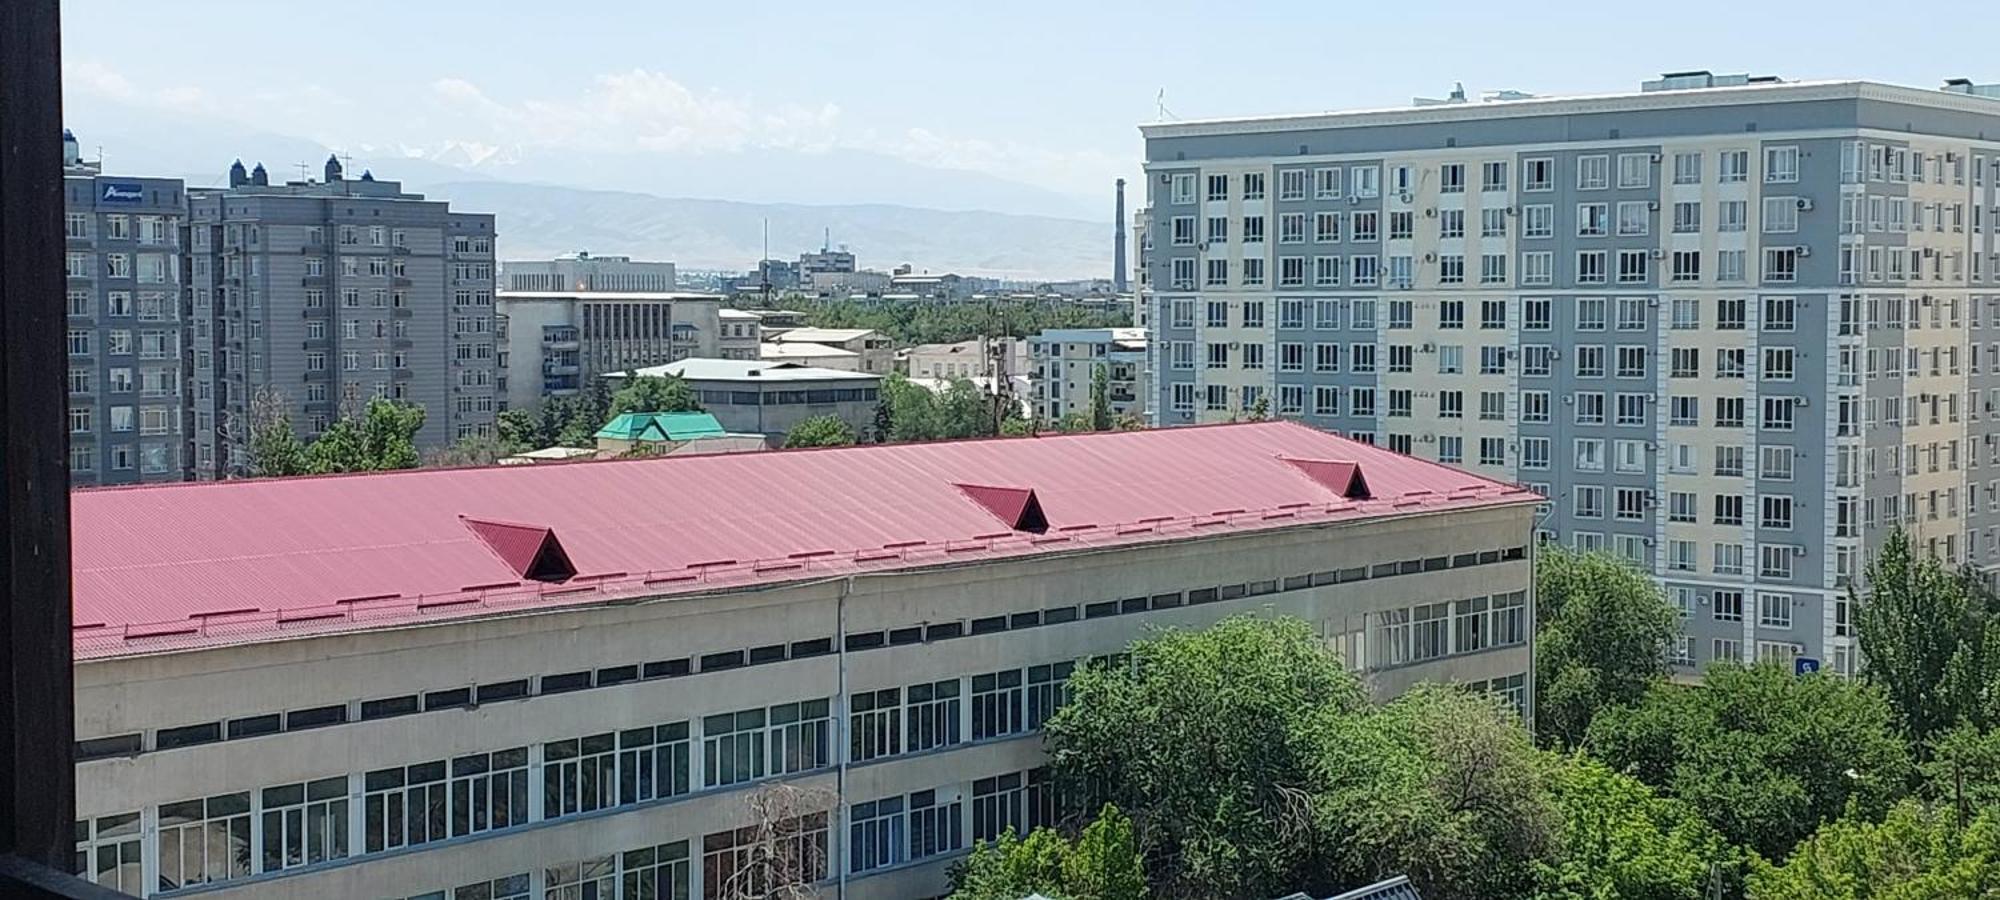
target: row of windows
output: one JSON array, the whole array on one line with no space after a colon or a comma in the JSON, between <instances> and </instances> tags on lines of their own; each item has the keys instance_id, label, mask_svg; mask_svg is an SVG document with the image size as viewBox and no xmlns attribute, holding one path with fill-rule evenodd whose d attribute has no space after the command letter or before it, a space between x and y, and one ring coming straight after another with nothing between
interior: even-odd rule
<instances>
[{"instance_id":1,"label":"row of windows","mask_svg":"<svg viewBox=\"0 0 2000 900\"><path fill-rule=\"evenodd\" d=\"M1310 190L1313 199L1340 199L1344 182L1354 198L1371 198L1378 195L1383 166L1367 165L1278 169L1278 201L1305 201ZM1576 190L1603 190L1613 186L1614 159L1617 189L1646 189L1654 185L1654 169L1663 163L1660 153L1627 152L1578 155L1573 160ZM1239 198L1252 201L1266 199L1267 174L1255 171L1237 176L1209 174L1201 197L1212 203L1231 199L1233 185ZM1801 151L1796 145L1763 147L1762 180L1766 183L1793 183L1800 180ZM1520 191L1541 192L1554 190L1558 165L1555 157L1537 157L1521 160ZM1745 148L1716 151L1715 182L1725 184L1750 181L1752 152ZM1673 153L1670 176L1673 184L1701 184L1705 169L1705 154L1699 150ZM1468 165L1460 161L1439 164L1435 170L1439 194L1461 194L1468 190ZM1478 163L1479 190L1488 193L1509 191L1510 161L1498 160ZM1197 202L1195 173L1174 173L1170 180L1170 202L1177 205ZM1388 165L1389 193L1398 196L1409 194L1419 177L1411 165Z\"/></svg>"},{"instance_id":2,"label":"row of windows","mask_svg":"<svg viewBox=\"0 0 2000 900\"><path fill-rule=\"evenodd\" d=\"M833 650L832 636L740 649L726 649L700 655L442 689L401 696L191 725L157 730L149 749L143 734L135 733L78 741L75 756L80 761L138 754L148 749L163 750L290 731L435 711L472 708L482 704L626 684L634 681L684 676L829 655ZM846 634L844 644L848 652L909 645L1207 603L1404 574L1507 562L1526 558L1523 546L1317 572L1258 581L1023 611L966 620L927 623Z\"/></svg>"},{"instance_id":3,"label":"row of windows","mask_svg":"<svg viewBox=\"0 0 2000 900\"><path fill-rule=\"evenodd\" d=\"M1377 625L1366 665L1374 667L1406 665L1526 643L1529 625L1526 612L1526 592L1517 592L1434 602L1376 613Z\"/></svg>"},{"instance_id":4,"label":"row of windows","mask_svg":"<svg viewBox=\"0 0 2000 900\"><path fill-rule=\"evenodd\" d=\"M1728 284L1748 283L1747 250L1627 250L1577 250L1569 280L1576 284L1650 284L1657 278L1672 283L1714 282ZM1419 258L1409 255L1280 257L1276 287L1340 287L1344 276L1347 286L1413 288ZM1265 258L1208 259L1202 268L1194 258L1181 257L1170 260L1169 289L1193 290L1200 270L1202 287L1261 287L1271 285ZM1766 284L1796 283L1801 259L1811 255L1809 246L1765 247L1757 279ZM1555 284L1554 257L1550 251L1522 251L1515 282L1522 286L1547 286ZM1435 265L1438 285L1457 285L1470 283L1465 255L1431 253L1421 259L1425 267ZM1501 285L1508 283L1506 254L1486 254L1479 257L1478 284ZM1704 275L1704 261L1713 259L1713 267Z\"/></svg>"},{"instance_id":5,"label":"row of windows","mask_svg":"<svg viewBox=\"0 0 2000 900\"><path fill-rule=\"evenodd\" d=\"M1712 551L1710 570L1713 575L1736 577L1752 574L1761 580L1791 580L1794 576L1794 564L1810 553L1806 546L1780 543L1760 543L1755 545L1757 566L1754 571L1746 571L1744 543L1716 542L1711 545ZM1581 552L1608 552L1638 567L1649 570L1653 569L1655 539L1651 534L1609 534L1591 530L1572 530L1569 545ZM1698 563L1691 558L1697 547L1694 542L1670 540L1668 571L1698 572ZM1543 530L1540 539L1552 541L1560 539L1554 530ZM1683 566L1677 563L1683 551L1690 562ZM1816 567L1808 566L1808 572L1817 571Z\"/></svg>"}]
</instances>

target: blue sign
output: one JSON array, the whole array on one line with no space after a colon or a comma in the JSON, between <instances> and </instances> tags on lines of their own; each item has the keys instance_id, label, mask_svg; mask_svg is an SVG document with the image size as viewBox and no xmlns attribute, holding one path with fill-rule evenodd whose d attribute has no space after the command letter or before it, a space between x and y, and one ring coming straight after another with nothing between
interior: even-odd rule
<instances>
[{"instance_id":1,"label":"blue sign","mask_svg":"<svg viewBox=\"0 0 2000 900\"><path fill-rule=\"evenodd\" d=\"M142 185L135 183L101 181L102 190L100 196L100 203L140 203L144 201L144 193Z\"/></svg>"},{"instance_id":2,"label":"blue sign","mask_svg":"<svg viewBox=\"0 0 2000 900\"><path fill-rule=\"evenodd\" d=\"M1804 675L1819 672L1821 664L1819 659L1801 656L1794 659L1795 675Z\"/></svg>"}]
</instances>

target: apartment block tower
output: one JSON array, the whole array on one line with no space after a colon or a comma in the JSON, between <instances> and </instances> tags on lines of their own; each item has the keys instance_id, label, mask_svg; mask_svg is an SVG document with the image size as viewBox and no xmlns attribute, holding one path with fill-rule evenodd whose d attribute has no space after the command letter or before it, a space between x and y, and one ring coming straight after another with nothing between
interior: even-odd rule
<instances>
[{"instance_id":1,"label":"apartment block tower","mask_svg":"<svg viewBox=\"0 0 2000 900\"><path fill-rule=\"evenodd\" d=\"M226 188L189 192L194 468L199 478L214 478L240 472L248 467L247 440L256 417L282 408L303 439L314 437L350 407L381 396L420 405L428 414L417 439L420 451L492 431L498 400L494 309L494 216L453 211L448 203L405 192L397 182L345 178L339 159L328 158L324 179L271 184L261 164L248 173L236 162Z\"/></svg>"},{"instance_id":2,"label":"apartment block tower","mask_svg":"<svg viewBox=\"0 0 2000 900\"><path fill-rule=\"evenodd\" d=\"M1953 80L1940 91L1853 81L1804 83L1699 72L1670 74L1626 95L1540 98L1514 92L1418 103L1415 108L1145 125L1148 204L1144 241L1158 422L1164 425L1229 419L1266 402L1272 413L1533 488L1551 499L1538 518L1545 539L1615 553L1656 573L1686 618L1676 661L1694 671L1716 659L1787 658L1849 672L1855 659L1847 588L1891 526L1944 560L2000 567L2000 89Z\"/></svg>"},{"instance_id":3,"label":"apartment block tower","mask_svg":"<svg viewBox=\"0 0 2000 900\"><path fill-rule=\"evenodd\" d=\"M80 486L183 480L185 476L189 437L185 419L180 242L186 192L180 179L104 175L97 163L81 160L74 134L64 131L66 296L71 483Z\"/></svg>"}]
</instances>

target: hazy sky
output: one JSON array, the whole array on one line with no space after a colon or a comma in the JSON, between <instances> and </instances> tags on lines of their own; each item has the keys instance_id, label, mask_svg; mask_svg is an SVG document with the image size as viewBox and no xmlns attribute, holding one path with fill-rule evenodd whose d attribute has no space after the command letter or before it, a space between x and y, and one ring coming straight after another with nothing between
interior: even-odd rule
<instances>
[{"instance_id":1,"label":"hazy sky","mask_svg":"<svg viewBox=\"0 0 2000 900\"><path fill-rule=\"evenodd\" d=\"M1765 2L1690 0L1622 11L1620 3L1559 0L1532 3L1136 2L1011 0L998 3L910 2L516 2L287 2L72 0L64 4L66 91L73 107L104 99L222 118L344 149L404 147L434 153L451 141L481 154L491 148L588 146L675 154L859 148L933 166L969 169L1080 196L1101 196L1106 181L1135 169L1141 144L1135 125L1157 119L1160 92L1172 117L1187 118L1404 104L1414 95L1439 96L1462 80L1470 91L1510 88L1542 93L1626 90L1664 70L1694 68L1806 78L1861 77L1930 87L1953 75L2000 82L2000 4L1992 0Z\"/></svg>"}]
</instances>

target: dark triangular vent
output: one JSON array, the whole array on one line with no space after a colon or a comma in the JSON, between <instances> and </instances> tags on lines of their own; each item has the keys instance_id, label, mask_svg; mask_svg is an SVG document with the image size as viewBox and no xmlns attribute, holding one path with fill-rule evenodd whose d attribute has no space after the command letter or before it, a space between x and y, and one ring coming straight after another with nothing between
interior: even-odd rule
<instances>
[{"instance_id":1,"label":"dark triangular vent","mask_svg":"<svg viewBox=\"0 0 2000 900\"><path fill-rule=\"evenodd\" d=\"M1034 491L1028 488L955 484L958 489L1013 530L1044 534L1048 528L1048 523Z\"/></svg>"},{"instance_id":2,"label":"dark triangular vent","mask_svg":"<svg viewBox=\"0 0 2000 900\"><path fill-rule=\"evenodd\" d=\"M461 516L462 523L517 575L526 579L551 582L565 581L576 574L575 568L551 529L541 526L483 520Z\"/></svg>"},{"instance_id":3,"label":"dark triangular vent","mask_svg":"<svg viewBox=\"0 0 2000 900\"><path fill-rule=\"evenodd\" d=\"M1317 483L1348 499L1365 500L1372 496L1358 463L1347 461L1320 460L1279 457L1282 461L1292 466Z\"/></svg>"}]
</instances>

